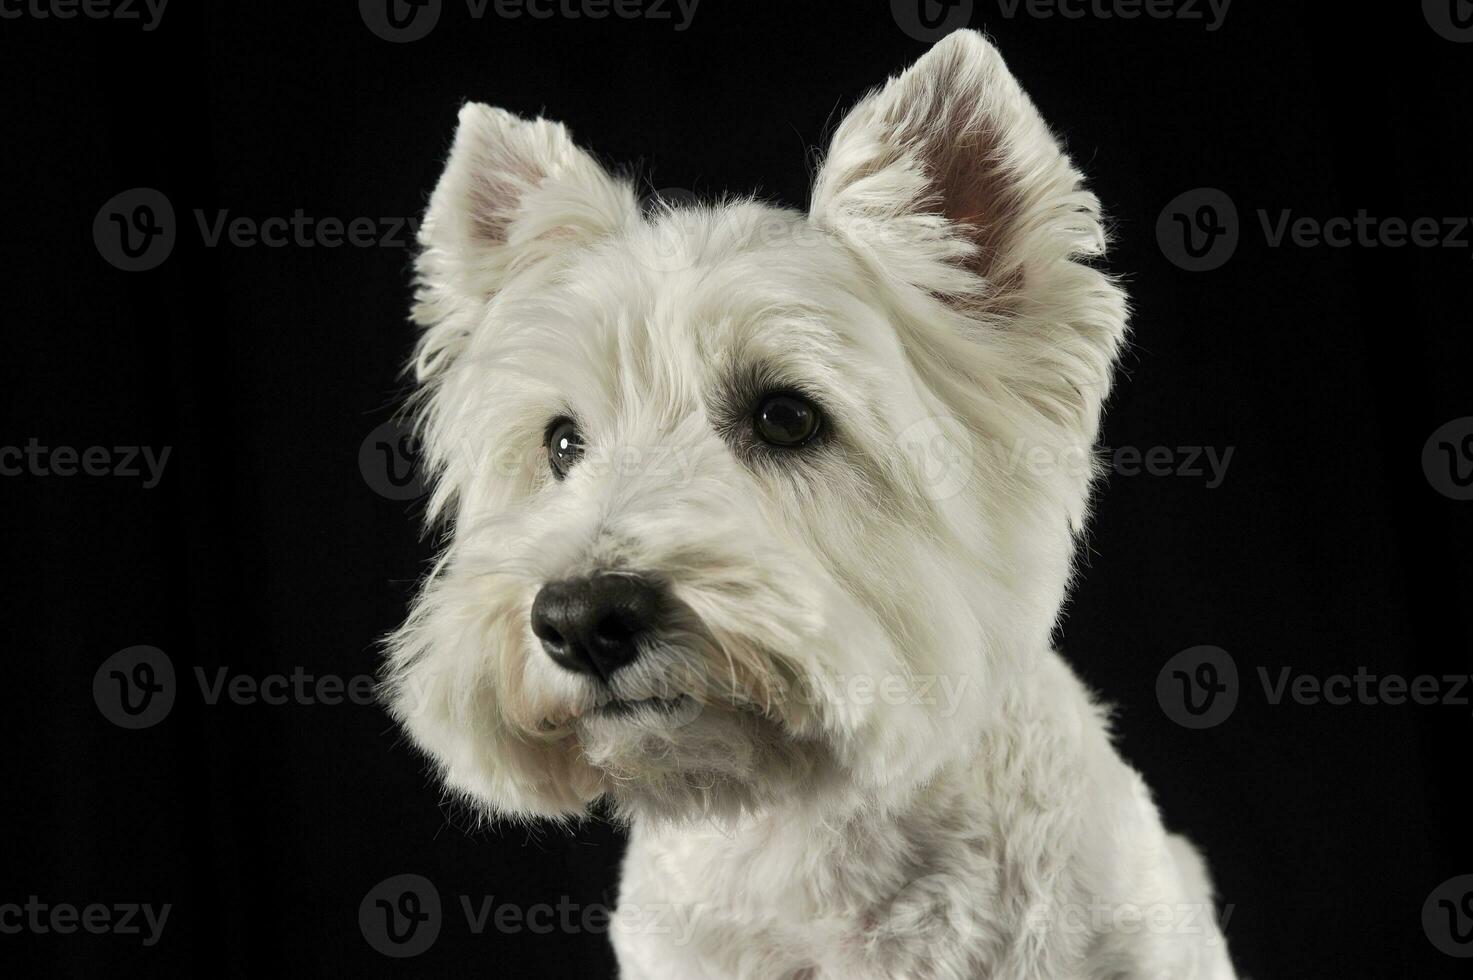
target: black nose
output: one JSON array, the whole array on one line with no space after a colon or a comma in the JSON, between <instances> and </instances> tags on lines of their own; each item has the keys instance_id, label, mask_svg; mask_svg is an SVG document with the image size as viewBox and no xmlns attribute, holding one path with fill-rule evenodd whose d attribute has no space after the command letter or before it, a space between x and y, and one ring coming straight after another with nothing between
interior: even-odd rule
<instances>
[{"instance_id":1,"label":"black nose","mask_svg":"<svg viewBox=\"0 0 1473 980\"><path fill-rule=\"evenodd\" d=\"M531 612L532 630L550 657L563 668L608 679L613 672L637 658L640 640L656 627L662 605L660 591L641 578L625 574L602 573L589 577L546 583L537 594Z\"/></svg>"}]
</instances>

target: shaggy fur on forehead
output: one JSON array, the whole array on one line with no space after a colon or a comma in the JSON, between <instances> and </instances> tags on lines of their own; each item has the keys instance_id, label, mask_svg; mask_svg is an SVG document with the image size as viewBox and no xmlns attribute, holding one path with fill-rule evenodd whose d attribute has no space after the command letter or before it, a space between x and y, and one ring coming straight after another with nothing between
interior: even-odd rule
<instances>
[{"instance_id":1,"label":"shaggy fur on forehead","mask_svg":"<svg viewBox=\"0 0 1473 980\"><path fill-rule=\"evenodd\" d=\"M1104 715L1050 647L1095 474L1090 453L1126 326L1125 295L1095 264L1107 239L1097 201L996 52L979 35L960 31L852 109L834 134L806 213L739 198L695 206L641 207L632 188L578 148L562 125L468 103L422 227L416 300L418 417L446 547L389 647L385 683L391 710L459 798L492 817L573 821L601 798L634 827L622 899L709 911L683 947L636 932L615 935L626 977L871 978L1231 977L1224 952L1189 943L1127 940L1106 930L1039 930L1031 915L1092 902L1210 902L1204 872L1189 846L1167 838L1141 781L1110 748ZM631 576L662 592L668 615L632 662L601 681L554 664L530 629L530 607L544 584L595 574ZM821 438L798 452L773 449L753 433L754 406L775 392L803 396L824 418ZM556 478L543 441L563 420L577 427L583 456ZM931 943L902 923L931 921L941 908L949 929Z\"/></svg>"}]
</instances>

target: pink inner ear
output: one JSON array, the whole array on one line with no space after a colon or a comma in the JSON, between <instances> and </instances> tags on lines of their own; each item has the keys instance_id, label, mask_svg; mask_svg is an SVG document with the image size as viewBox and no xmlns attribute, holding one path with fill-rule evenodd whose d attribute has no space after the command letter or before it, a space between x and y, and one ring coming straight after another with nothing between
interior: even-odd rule
<instances>
[{"instance_id":1,"label":"pink inner ear","mask_svg":"<svg viewBox=\"0 0 1473 980\"><path fill-rule=\"evenodd\" d=\"M547 174L530 159L508 156L479 161L479 172L472 176L468 203L473 232L477 241L484 245L501 245L508 240L510 227L516 215L522 197L546 178Z\"/></svg>"},{"instance_id":2,"label":"pink inner ear","mask_svg":"<svg viewBox=\"0 0 1473 980\"><path fill-rule=\"evenodd\" d=\"M918 72L919 64L899 80L888 113L896 142L910 149L928 177L933 190L933 207L955 224L978 249L967 266L992 284L994 295L1020 287L1022 271L1012 247L1016 243L1023 206L1020 176L1010 171L1007 160L1007 135L989 108L989 94L965 48L954 47L927 72Z\"/></svg>"},{"instance_id":3,"label":"pink inner ear","mask_svg":"<svg viewBox=\"0 0 1473 980\"><path fill-rule=\"evenodd\" d=\"M990 281L996 291L1010 290L1019 286L1022 272L1008 252L1022 208L1016 181L1010 178L1001 154L999 134L984 121L966 120L962 131L948 130L923 144L921 163L936 185L942 215L959 226L978 249L969 264L973 271Z\"/></svg>"}]
</instances>

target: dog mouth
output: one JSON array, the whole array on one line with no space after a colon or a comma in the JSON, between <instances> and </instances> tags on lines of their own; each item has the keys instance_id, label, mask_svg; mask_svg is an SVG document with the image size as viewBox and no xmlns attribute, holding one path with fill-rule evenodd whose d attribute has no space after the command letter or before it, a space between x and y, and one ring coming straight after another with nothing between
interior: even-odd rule
<instances>
[{"instance_id":1,"label":"dog mouth","mask_svg":"<svg viewBox=\"0 0 1473 980\"><path fill-rule=\"evenodd\" d=\"M672 696L656 696L623 698L613 697L603 699L590 706L579 706L559 716L544 719L537 728L544 734L571 733L580 725L625 722L640 723L665 727L687 721L702 708L696 697L686 694L677 694Z\"/></svg>"},{"instance_id":2,"label":"dog mouth","mask_svg":"<svg viewBox=\"0 0 1473 980\"><path fill-rule=\"evenodd\" d=\"M693 704L695 700L687 695L678 695L674 697L652 697L636 699L615 699L604 702L594 707L589 714L597 716L617 718L631 717L648 713L672 715L680 712Z\"/></svg>"}]
</instances>

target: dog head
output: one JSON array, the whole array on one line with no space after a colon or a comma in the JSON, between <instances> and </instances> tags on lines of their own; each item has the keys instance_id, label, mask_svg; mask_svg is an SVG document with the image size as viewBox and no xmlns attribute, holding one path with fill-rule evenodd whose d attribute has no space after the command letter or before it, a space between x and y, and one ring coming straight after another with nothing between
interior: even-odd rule
<instances>
[{"instance_id":1,"label":"dog head","mask_svg":"<svg viewBox=\"0 0 1473 980\"><path fill-rule=\"evenodd\" d=\"M468 104L422 229L415 320L424 328L416 359L423 447L435 481L429 512L446 526L447 546L391 645L386 678L392 711L457 793L499 815L572 816L603 795L625 813L674 818L740 813L799 796L834 806L895 804L973 743L1008 684L1046 645L1063 599L1091 476L1089 452L1125 323L1124 295L1087 262L1104 250L1098 204L994 49L976 33L959 31L855 107L835 133L806 214L741 199L708 206L645 206L555 124Z\"/></svg>"}]
</instances>

